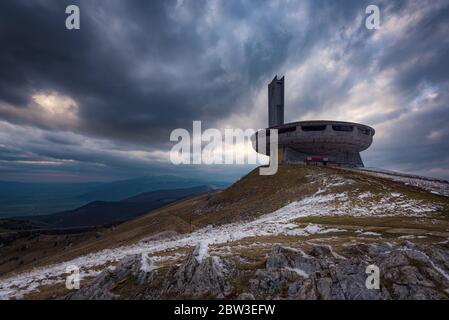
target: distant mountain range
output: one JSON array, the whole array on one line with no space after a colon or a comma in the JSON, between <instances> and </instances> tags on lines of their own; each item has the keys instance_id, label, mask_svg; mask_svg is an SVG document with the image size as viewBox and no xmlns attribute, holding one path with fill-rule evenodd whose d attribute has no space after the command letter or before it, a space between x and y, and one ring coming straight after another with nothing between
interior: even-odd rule
<instances>
[{"instance_id":1,"label":"distant mountain range","mask_svg":"<svg viewBox=\"0 0 449 320\"><path fill-rule=\"evenodd\" d=\"M69 210L47 215L22 217L15 217L13 220L26 221L34 225L38 225L42 228L75 228L100 226L123 222L149 212L150 211L182 199L216 190L216 189L209 186L201 186L192 188L180 189L160 190L142 193L138 195L118 201L94 201L73 210Z\"/></svg>"},{"instance_id":2,"label":"distant mountain range","mask_svg":"<svg viewBox=\"0 0 449 320\"><path fill-rule=\"evenodd\" d=\"M106 225L123 222L149 212L150 211L182 199L212 191L216 189L209 186L198 186L198 187L179 189L161 190L143 193L135 196L118 201L97 201L91 202L74 210L70 210L48 215L35 216L15 217L14 220L18 220L30 222L34 225L39 225L43 228L69 228L90 227Z\"/></svg>"},{"instance_id":3,"label":"distant mountain range","mask_svg":"<svg viewBox=\"0 0 449 320\"><path fill-rule=\"evenodd\" d=\"M212 187L223 188L229 185L229 182L199 179L192 179L175 176L165 175L163 176L148 176L120 181L108 182L58 184L54 183L27 183L0 181L0 218L8 218L20 216L32 216L50 214L56 212L67 211L84 205L92 201L115 202L141 193L162 190L188 188L207 185Z\"/></svg>"}]
</instances>

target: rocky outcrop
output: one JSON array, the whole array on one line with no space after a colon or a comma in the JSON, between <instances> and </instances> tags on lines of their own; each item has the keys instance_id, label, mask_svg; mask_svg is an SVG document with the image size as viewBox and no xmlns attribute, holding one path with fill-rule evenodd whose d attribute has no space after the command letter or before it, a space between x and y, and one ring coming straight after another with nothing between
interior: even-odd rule
<instances>
[{"instance_id":1,"label":"rocky outcrop","mask_svg":"<svg viewBox=\"0 0 449 320\"><path fill-rule=\"evenodd\" d=\"M387 244L371 245L352 245L346 248L346 258L333 252L329 246L316 246L307 254L301 251L275 246L267 259L265 270L257 270L255 277L249 281L250 291L256 298L273 299L341 299L448 299L449 277L449 255L447 249L441 246L419 247L411 243L407 243L393 247ZM373 264L379 267L380 273L380 289L368 289L365 283L368 276L366 267Z\"/></svg>"},{"instance_id":2,"label":"rocky outcrop","mask_svg":"<svg viewBox=\"0 0 449 320\"><path fill-rule=\"evenodd\" d=\"M208 256L200 252L203 248L201 243L187 257L180 265L176 265L166 268L158 268L152 265L151 258L146 255L136 255L128 257L121 261L114 270L106 270L88 284L72 295L67 298L72 299L159 299L182 298L226 298L232 291L230 280L235 269L234 265L228 261L223 261L219 256Z\"/></svg>"},{"instance_id":3,"label":"rocky outcrop","mask_svg":"<svg viewBox=\"0 0 449 320\"><path fill-rule=\"evenodd\" d=\"M337 253L328 245L314 245L307 251L275 245L265 261L265 267L251 270L244 283L237 286L233 282L243 274L236 266L237 256L225 259L217 256L209 256L203 243L199 245L180 263L169 267L159 268L153 265L150 257L143 255L130 256L119 263L115 269L105 271L70 297L70 299L142 299L209 298L250 300L257 299L369 299L449 299L449 257L448 244L426 245L417 245L409 242L398 244L346 244ZM376 265L380 272L380 289L370 289L366 288L367 269L368 265Z\"/></svg>"},{"instance_id":4,"label":"rocky outcrop","mask_svg":"<svg viewBox=\"0 0 449 320\"><path fill-rule=\"evenodd\" d=\"M133 255L125 258L114 268L108 268L102 272L93 280L86 285L82 285L81 289L70 295L67 299L76 300L106 300L123 299L123 295L118 292L131 281L134 284L136 288L135 292L127 298L142 298L137 288L153 281L155 276L157 276L157 272L145 272L141 270L144 269L146 255Z\"/></svg>"},{"instance_id":5,"label":"rocky outcrop","mask_svg":"<svg viewBox=\"0 0 449 320\"><path fill-rule=\"evenodd\" d=\"M201 246L197 246L192 254L188 256L186 260L177 268L173 268L168 274L168 278L164 290L164 295L172 297L219 298L226 298L232 292L232 288L230 284L230 280L235 268L233 264L228 261L223 260L217 256L207 257L199 260L198 257Z\"/></svg>"}]
</instances>

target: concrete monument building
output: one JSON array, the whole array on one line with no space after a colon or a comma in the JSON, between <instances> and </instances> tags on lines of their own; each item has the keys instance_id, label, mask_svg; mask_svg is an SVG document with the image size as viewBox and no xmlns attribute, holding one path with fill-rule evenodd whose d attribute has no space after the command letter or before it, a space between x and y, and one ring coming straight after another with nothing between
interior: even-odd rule
<instances>
[{"instance_id":1,"label":"concrete monument building","mask_svg":"<svg viewBox=\"0 0 449 320\"><path fill-rule=\"evenodd\" d=\"M369 126L357 123L325 120L303 121L284 124L284 77L279 80L276 76L268 86L268 104L269 126L265 131L267 143L268 141L269 129L278 129L278 158L281 163L299 163L353 167L363 167L364 165L359 152L367 149L372 143L375 130ZM260 134L260 132L252 137L253 146L259 153L261 148L257 148ZM268 144L265 150L270 150Z\"/></svg>"}]
</instances>

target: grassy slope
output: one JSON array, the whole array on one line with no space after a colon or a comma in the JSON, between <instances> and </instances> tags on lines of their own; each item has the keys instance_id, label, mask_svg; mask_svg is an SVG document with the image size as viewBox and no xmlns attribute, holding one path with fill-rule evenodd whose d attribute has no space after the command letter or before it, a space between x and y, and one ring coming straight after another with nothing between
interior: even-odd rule
<instances>
[{"instance_id":1,"label":"grassy slope","mask_svg":"<svg viewBox=\"0 0 449 320\"><path fill-rule=\"evenodd\" d=\"M354 230L362 226L371 230L394 229L405 228L444 232L447 228L447 223L449 215L449 198L431 194L420 189L382 178L370 176L359 172L343 170L335 168L316 167L296 165L281 165L276 176L260 176L257 169L247 175L223 192L195 197L175 203L123 224L112 230L107 230L100 239L91 238L67 250L50 255L23 267L38 266L68 260L95 251L134 243L144 238L166 231L181 233L186 233L212 224L216 225L252 219L261 215L272 212L293 201L312 195L322 187L319 177L335 176L353 180L351 186L343 185L335 187L332 191L346 192L350 195L349 201L363 205L363 200L356 198L360 193L369 192L380 198L391 191L398 192L405 195L409 198L440 205L443 209L434 217L444 222L435 224L428 220L421 220L407 217L397 218L384 218L366 217L362 218L346 217L319 217L298 219L297 223L302 224L311 222L325 225L340 226L352 226Z\"/></svg>"},{"instance_id":2,"label":"grassy slope","mask_svg":"<svg viewBox=\"0 0 449 320\"><path fill-rule=\"evenodd\" d=\"M69 250L39 261L34 265L39 265L66 260L98 250L134 243L144 238L166 231L185 233L212 224L221 224L255 218L263 214L272 212L288 203L315 194L322 186L322 178L329 176L340 177L353 180L349 186L344 184L332 188L332 192L344 192L348 194L348 203L356 205L363 205L363 199L357 198L361 193L368 192L374 195L374 199L380 199L393 191L406 195L409 199L423 201L440 206L441 210L432 216L414 217L399 215L388 217L366 216L362 217L344 216L303 217L294 222L302 227L310 223L320 224L325 227L346 229L345 232L296 236L281 235L248 238L233 242L211 246L210 250L221 257L241 255L245 259L237 266L242 273L232 282L236 288L245 287L249 278L257 268L263 268L266 255L275 243L306 250L314 241L331 245L335 251L341 253L348 242L357 242L395 241L401 236L414 236L427 235L425 239L415 238L414 242L428 242L439 241L448 237L449 223L449 199L426 192L420 189L382 178L368 176L363 173L332 168L283 165L276 176L268 177L259 176L257 170L252 172L223 192L200 196L173 204L126 223L113 230L108 231L102 238L85 241ZM62 285L41 288L41 292L33 293L26 297L32 299L53 298L66 293ZM361 229L382 234L382 238L366 236L357 232ZM175 248L159 255L178 253L186 254L190 249L186 248Z\"/></svg>"}]
</instances>

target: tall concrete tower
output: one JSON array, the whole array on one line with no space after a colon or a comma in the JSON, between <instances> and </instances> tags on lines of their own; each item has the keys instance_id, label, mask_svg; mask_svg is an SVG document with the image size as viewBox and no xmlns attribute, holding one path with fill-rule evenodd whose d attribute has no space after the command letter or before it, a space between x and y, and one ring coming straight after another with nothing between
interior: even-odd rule
<instances>
[{"instance_id":1,"label":"tall concrete tower","mask_svg":"<svg viewBox=\"0 0 449 320\"><path fill-rule=\"evenodd\" d=\"M284 124L284 77L278 79L276 75L272 81L268 86L268 97L269 119L269 127L277 126Z\"/></svg>"}]
</instances>

